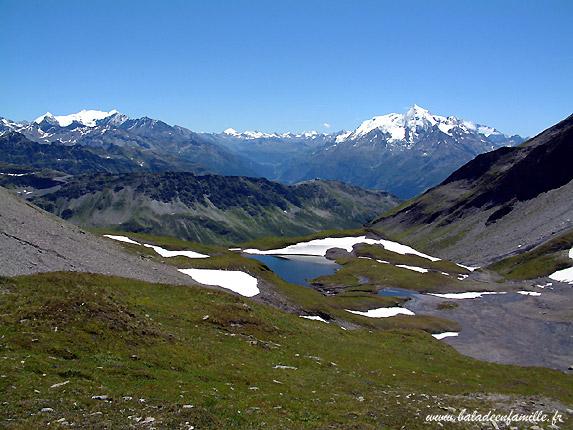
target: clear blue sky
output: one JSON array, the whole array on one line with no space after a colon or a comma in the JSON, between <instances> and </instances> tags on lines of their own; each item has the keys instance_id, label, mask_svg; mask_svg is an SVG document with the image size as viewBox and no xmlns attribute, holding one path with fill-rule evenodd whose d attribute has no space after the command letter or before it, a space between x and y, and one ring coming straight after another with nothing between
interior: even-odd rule
<instances>
[{"instance_id":1,"label":"clear blue sky","mask_svg":"<svg viewBox=\"0 0 573 430\"><path fill-rule=\"evenodd\" d=\"M453 115L513 134L533 135L573 113L573 0L506 1L432 0L409 1L313 0L292 1L208 0L201 1L53 0L0 0L2 55L0 71L0 116L16 120L32 120L48 111L56 115L72 114L82 109L118 110L132 117L149 116L198 131L221 131L227 128L278 132L311 130L330 131L356 128L363 120L393 112L401 113L415 103L439 115Z\"/></svg>"}]
</instances>

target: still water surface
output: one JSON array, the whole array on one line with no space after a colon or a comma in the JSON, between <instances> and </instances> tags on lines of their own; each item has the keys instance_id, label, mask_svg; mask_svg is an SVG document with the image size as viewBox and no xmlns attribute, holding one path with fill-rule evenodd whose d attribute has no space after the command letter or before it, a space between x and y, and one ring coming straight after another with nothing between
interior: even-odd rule
<instances>
[{"instance_id":1,"label":"still water surface","mask_svg":"<svg viewBox=\"0 0 573 430\"><path fill-rule=\"evenodd\" d=\"M248 257L256 259L264 263L279 276L288 282L310 287L308 281L317 277L334 274L341 266L332 261L320 256L278 255L248 255Z\"/></svg>"}]
</instances>

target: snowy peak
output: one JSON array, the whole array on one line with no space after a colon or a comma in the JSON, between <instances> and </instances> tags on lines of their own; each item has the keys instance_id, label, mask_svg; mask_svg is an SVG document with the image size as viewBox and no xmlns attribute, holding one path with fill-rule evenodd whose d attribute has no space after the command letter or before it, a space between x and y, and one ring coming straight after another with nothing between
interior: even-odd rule
<instances>
[{"instance_id":1,"label":"snowy peak","mask_svg":"<svg viewBox=\"0 0 573 430\"><path fill-rule=\"evenodd\" d=\"M232 128L229 128L223 131L225 132L222 133L233 136L238 136L239 134L237 131Z\"/></svg>"},{"instance_id":2,"label":"snowy peak","mask_svg":"<svg viewBox=\"0 0 573 430\"><path fill-rule=\"evenodd\" d=\"M77 122L88 127L95 127L97 121L119 113L116 109L109 112L105 112L96 110L83 110L78 113L64 116L55 116L48 112L35 120L34 123L40 124L42 121L46 121L52 124L57 124L61 127L66 127L70 125L74 122Z\"/></svg>"},{"instance_id":3,"label":"snowy peak","mask_svg":"<svg viewBox=\"0 0 573 430\"><path fill-rule=\"evenodd\" d=\"M325 134L314 131L309 131L303 132L298 134L290 132L284 133L268 133L256 131L245 131L241 133L232 128L229 128L223 131L222 135L229 137L246 140L265 139L312 139L316 138L320 136L325 136Z\"/></svg>"},{"instance_id":4,"label":"snowy peak","mask_svg":"<svg viewBox=\"0 0 573 430\"><path fill-rule=\"evenodd\" d=\"M446 118L438 115L434 115L428 110L415 104L404 114L391 113L387 115L374 117L371 119L363 122L358 128L353 131L342 134L336 138L336 142L339 143L349 140L356 140L374 131L378 131L384 134L388 135L387 139L390 143L403 141L409 143L414 143L421 133L436 128L441 132L450 136L454 136L454 131L458 134L466 134L471 133L478 134L482 134L487 138L492 135L502 135L498 131L493 128L474 124L469 121L465 121L452 116Z\"/></svg>"},{"instance_id":5,"label":"snowy peak","mask_svg":"<svg viewBox=\"0 0 573 430\"><path fill-rule=\"evenodd\" d=\"M430 127L444 120L448 121L446 118L432 115L429 111L418 106L414 104L403 116L403 121L405 126L413 129L420 128L425 128Z\"/></svg>"}]
</instances>

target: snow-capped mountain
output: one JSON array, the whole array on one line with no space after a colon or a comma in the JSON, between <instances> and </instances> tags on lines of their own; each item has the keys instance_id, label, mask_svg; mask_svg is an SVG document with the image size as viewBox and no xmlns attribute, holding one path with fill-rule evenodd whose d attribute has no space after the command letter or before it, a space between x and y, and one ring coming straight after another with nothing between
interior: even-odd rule
<instances>
[{"instance_id":1,"label":"snow-capped mountain","mask_svg":"<svg viewBox=\"0 0 573 430\"><path fill-rule=\"evenodd\" d=\"M302 156L289 160L278 168L274 179L290 183L316 178L341 180L368 189L384 189L404 198L413 197L446 178L450 173L479 154L504 146L514 146L525 141L519 136L508 136L494 129L452 116L446 117L436 115L414 104L405 114L392 113L367 120L354 130L333 135L321 146Z\"/></svg>"},{"instance_id":2,"label":"snow-capped mountain","mask_svg":"<svg viewBox=\"0 0 573 430\"><path fill-rule=\"evenodd\" d=\"M31 141L43 144L60 144L70 146L83 146L99 148L105 151L113 151L116 147L129 148L155 152L160 159L162 154L177 157L184 161L198 163L213 171L223 174L258 176L253 170L245 166L235 154L223 147L183 127L169 125L162 121L146 117L134 119L115 110L107 112L95 110L84 110L70 115L56 116L48 112L30 123L19 123L3 119L0 122L0 135L11 132L19 132Z\"/></svg>"},{"instance_id":3,"label":"snow-capped mountain","mask_svg":"<svg viewBox=\"0 0 573 430\"><path fill-rule=\"evenodd\" d=\"M283 133L267 133L256 131L245 131L241 133L238 132L232 128L228 128L219 136L230 137L234 138L247 140L264 139L316 139L320 137L329 136L324 133L320 133L316 131L308 131L301 133L296 134L291 132Z\"/></svg>"},{"instance_id":4,"label":"snow-capped mountain","mask_svg":"<svg viewBox=\"0 0 573 430\"><path fill-rule=\"evenodd\" d=\"M472 122L459 119L453 116L445 117L431 114L429 111L414 104L405 114L392 113L384 116L377 116L369 120L363 122L357 129L341 134L336 138L336 142L339 143L350 140L357 140L372 133L371 132L378 131L386 135L388 143L401 141L412 144L418 140L421 134L436 128L443 133L453 137L456 134L481 134L487 138L492 135L503 136L502 134L493 128L476 124Z\"/></svg>"},{"instance_id":5,"label":"snow-capped mountain","mask_svg":"<svg viewBox=\"0 0 573 430\"><path fill-rule=\"evenodd\" d=\"M100 120L118 113L117 109L109 112L105 112L96 110L83 110L78 113L64 116L54 116L49 112L36 119L34 123L40 124L43 120L53 124L57 124L61 127L67 127L73 123L76 122L84 126L91 127L95 127L98 120Z\"/></svg>"},{"instance_id":6,"label":"snow-capped mountain","mask_svg":"<svg viewBox=\"0 0 573 430\"><path fill-rule=\"evenodd\" d=\"M197 133L182 127L169 125L162 121L146 117L134 119L115 110L107 112L86 110L71 115L55 116L48 113L29 123L16 123L0 118L0 135L9 131L18 131L34 142L90 146L105 149L111 146L132 147L168 154L201 164L221 174L259 176L289 184L317 178L339 180L368 189L386 190L405 198L411 197L440 182L456 169L479 154L504 146L513 146L525 141L519 136L508 136L492 128L452 116L439 116L414 104L407 112L377 116L365 121L354 130L328 134L313 131L301 133L267 133L256 131L239 132L230 127L221 133Z\"/></svg>"}]
</instances>

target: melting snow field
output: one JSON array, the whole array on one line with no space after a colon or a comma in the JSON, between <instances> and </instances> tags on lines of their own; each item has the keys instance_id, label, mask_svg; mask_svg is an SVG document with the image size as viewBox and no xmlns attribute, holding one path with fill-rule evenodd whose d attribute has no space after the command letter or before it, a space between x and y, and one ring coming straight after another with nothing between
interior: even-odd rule
<instances>
[{"instance_id":1,"label":"melting snow field","mask_svg":"<svg viewBox=\"0 0 573 430\"><path fill-rule=\"evenodd\" d=\"M443 294L433 293L427 293L430 295L450 299L473 299L482 297L483 295L500 294L506 294L506 292L465 292L463 293L447 293Z\"/></svg>"},{"instance_id":2,"label":"melting snow field","mask_svg":"<svg viewBox=\"0 0 573 430\"><path fill-rule=\"evenodd\" d=\"M565 282L572 284L573 284L573 267L565 269L555 272L548 277L556 281Z\"/></svg>"},{"instance_id":3,"label":"melting snow field","mask_svg":"<svg viewBox=\"0 0 573 430\"><path fill-rule=\"evenodd\" d=\"M302 242L284 247L286 248L269 250L247 249L242 251L249 254L272 255L287 255L291 254L300 255L306 255L325 256L328 249L335 248L344 248L347 252L351 252L354 245L361 243L382 245L386 249L403 255L408 254L412 254L434 261L438 261L439 259L422 253L408 246L391 241L382 239L370 239L364 236L358 237L345 237L317 239L306 242Z\"/></svg>"},{"instance_id":4,"label":"melting snow field","mask_svg":"<svg viewBox=\"0 0 573 430\"><path fill-rule=\"evenodd\" d=\"M555 280L555 281L566 282L572 284L573 284L573 267L557 271L550 275L549 278ZM573 259L573 247L572 247L569 252L569 258Z\"/></svg>"},{"instance_id":5,"label":"melting snow field","mask_svg":"<svg viewBox=\"0 0 573 430\"><path fill-rule=\"evenodd\" d=\"M257 279L249 274L239 271L231 271L211 269L179 269L179 271L191 277L196 281L206 285L210 285L219 286L223 288L228 289L241 295L247 297L252 297L259 294L260 290L257 286Z\"/></svg>"},{"instance_id":6,"label":"melting snow field","mask_svg":"<svg viewBox=\"0 0 573 430\"><path fill-rule=\"evenodd\" d=\"M308 319L320 321L326 323L328 323L329 322L319 316L307 315L300 315L300 317Z\"/></svg>"},{"instance_id":7,"label":"melting snow field","mask_svg":"<svg viewBox=\"0 0 573 430\"><path fill-rule=\"evenodd\" d=\"M432 336L437 339L440 340L447 337L454 337L459 335L459 333L457 332L443 332L445 333L433 334Z\"/></svg>"},{"instance_id":8,"label":"melting snow field","mask_svg":"<svg viewBox=\"0 0 573 430\"><path fill-rule=\"evenodd\" d=\"M518 294L533 296L539 296L542 294L539 292L521 291L517 291Z\"/></svg>"},{"instance_id":9,"label":"melting snow field","mask_svg":"<svg viewBox=\"0 0 573 430\"><path fill-rule=\"evenodd\" d=\"M184 256L190 258L207 258L210 256L191 251L186 250L178 251L173 251L167 250L158 246L150 245L145 243L144 246L152 249L156 252L163 257L167 257Z\"/></svg>"},{"instance_id":10,"label":"melting snow field","mask_svg":"<svg viewBox=\"0 0 573 430\"><path fill-rule=\"evenodd\" d=\"M425 273L429 271L428 269L422 268L419 267L406 265L398 264L397 267L399 267L414 271L422 273Z\"/></svg>"},{"instance_id":11,"label":"melting snow field","mask_svg":"<svg viewBox=\"0 0 573 430\"><path fill-rule=\"evenodd\" d=\"M207 285L219 286L247 297L252 297L259 294L258 282L256 278L244 272L209 269L177 269L181 272L191 277L197 282ZM152 249L163 257L167 257L184 256L190 258L207 258L210 256L187 250L175 251L170 251L155 245L144 244L144 246ZM105 235L105 237L122 242L140 245L141 244L125 236Z\"/></svg>"},{"instance_id":12,"label":"melting snow field","mask_svg":"<svg viewBox=\"0 0 573 430\"><path fill-rule=\"evenodd\" d=\"M372 309L365 312L361 311L357 311L351 310L346 309L347 311L352 313L361 315L372 318L383 318L395 316L400 314L409 315L415 315L413 312L407 309L398 307L392 307L388 308L382 308Z\"/></svg>"},{"instance_id":13,"label":"melting snow field","mask_svg":"<svg viewBox=\"0 0 573 430\"><path fill-rule=\"evenodd\" d=\"M107 234L103 236L114 240L133 244L139 245L141 244L125 236L111 235L107 235Z\"/></svg>"},{"instance_id":14,"label":"melting snow field","mask_svg":"<svg viewBox=\"0 0 573 430\"><path fill-rule=\"evenodd\" d=\"M481 267L474 267L466 266L461 264L457 264L458 266L466 269L472 272L480 268Z\"/></svg>"},{"instance_id":15,"label":"melting snow field","mask_svg":"<svg viewBox=\"0 0 573 430\"><path fill-rule=\"evenodd\" d=\"M152 249L162 257L167 257L184 256L190 258L208 258L209 256L192 251L188 251L184 250L180 251L173 251L167 250L158 246L151 245L147 244L143 244L144 246ZM109 235L103 235L106 237L115 240L123 242L132 244L141 245L141 244L125 236Z\"/></svg>"}]
</instances>

